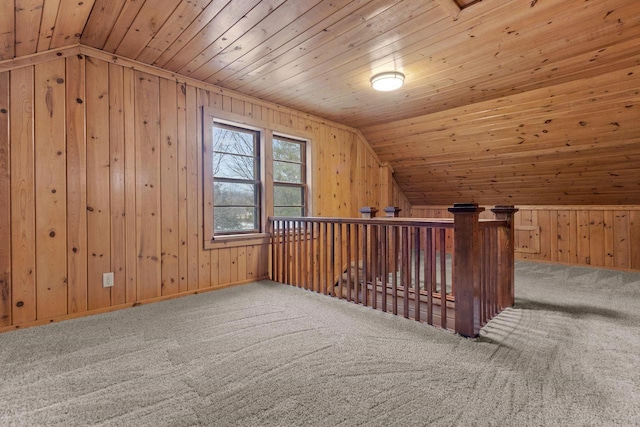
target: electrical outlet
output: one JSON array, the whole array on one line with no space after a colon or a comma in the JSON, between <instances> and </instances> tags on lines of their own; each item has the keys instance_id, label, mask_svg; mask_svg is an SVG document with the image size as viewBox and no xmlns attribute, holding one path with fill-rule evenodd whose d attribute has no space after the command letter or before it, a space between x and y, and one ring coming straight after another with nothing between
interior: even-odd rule
<instances>
[{"instance_id":1,"label":"electrical outlet","mask_svg":"<svg viewBox=\"0 0 640 427\"><path fill-rule=\"evenodd\" d=\"M106 272L108 273L103 273L103 287L105 288L114 286L114 273L112 272Z\"/></svg>"}]
</instances>

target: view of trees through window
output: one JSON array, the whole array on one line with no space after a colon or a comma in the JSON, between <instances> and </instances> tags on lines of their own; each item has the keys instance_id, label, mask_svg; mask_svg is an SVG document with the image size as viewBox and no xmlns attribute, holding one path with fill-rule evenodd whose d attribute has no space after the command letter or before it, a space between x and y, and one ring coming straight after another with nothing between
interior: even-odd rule
<instances>
[{"instance_id":1,"label":"view of trees through window","mask_svg":"<svg viewBox=\"0 0 640 427\"><path fill-rule=\"evenodd\" d=\"M214 232L222 234L227 233L259 232L260 202L259 137L258 132L237 128L231 126L215 123L213 127L213 156Z\"/></svg>"},{"instance_id":2,"label":"view of trees through window","mask_svg":"<svg viewBox=\"0 0 640 427\"><path fill-rule=\"evenodd\" d=\"M231 234L260 232L260 212L262 208L260 202L261 181L260 160L260 136L259 132L214 122L213 131L213 200L214 234ZM304 216L306 212L306 142L282 137L274 137L272 141L273 165L273 203L275 216Z\"/></svg>"},{"instance_id":3,"label":"view of trees through window","mask_svg":"<svg viewBox=\"0 0 640 427\"><path fill-rule=\"evenodd\" d=\"M306 160L305 145L304 141L300 141L277 137L273 138L273 161L274 197L274 216L305 216L306 171L305 160Z\"/></svg>"}]
</instances>

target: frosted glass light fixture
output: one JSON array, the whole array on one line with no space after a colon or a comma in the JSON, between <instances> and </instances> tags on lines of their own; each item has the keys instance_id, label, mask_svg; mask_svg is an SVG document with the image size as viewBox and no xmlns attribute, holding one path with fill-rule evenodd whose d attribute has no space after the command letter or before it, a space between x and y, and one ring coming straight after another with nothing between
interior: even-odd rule
<instances>
[{"instance_id":1,"label":"frosted glass light fixture","mask_svg":"<svg viewBox=\"0 0 640 427\"><path fill-rule=\"evenodd\" d=\"M373 88L378 91L390 91L395 90L399 88L403 85L405 77L403 73L397 72L385 72L374 75L370 80L371 84Z\"/></svg>"}]
</instances>

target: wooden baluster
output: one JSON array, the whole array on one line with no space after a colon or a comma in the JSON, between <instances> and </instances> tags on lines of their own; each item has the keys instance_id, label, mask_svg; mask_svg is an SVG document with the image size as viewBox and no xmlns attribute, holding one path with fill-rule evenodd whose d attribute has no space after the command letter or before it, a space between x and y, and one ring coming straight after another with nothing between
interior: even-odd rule
<instances>
[{"instance_id":1,"label":"wooden baluster","mask_svg":"<svg viewBox=\"0 0 640 427\"><path fill-rule=\"evenodd\" d=\"M287 222L283 221L281 223L281 232L282 248L281 267L282 283L288 284L288 255L289 257L288 251L289 251L288 247L288 243Z\"/></svg>"},{"instance_id":2,"label":"wooden baluster","mask_svg":"<svg viewBox=\"0 0 640 427\"><path fill-rule=\"evenodd\" d=\"M362 282L362 297L363 305L367 306L369 305L368 292L368 280L369 276L368 265L368 252L367 248L368 244L368 227L365 223L362 226L362 269L363 273Z\"/></svg>"},{"instance_id":3,"label":"wooden baluster","mask_svg":"<svg viewBox=\"0 0 640 427\"><path fill-rule=\"evenodd\" d=\"M427 292L427 322L429 325L433 325L433 288L435 285L435 252L433 235L434 229L432 228L425 228L425 235L424 265L425 289Z\"/></svg>"},{"instance_id":4,"label":"wooden baluster","mask_svg":"<svg viewBox=\"0 0 640 427\"><path fill-rule=\"evenodd\" d=\"M420 322L420 257L420 232L421 232L419 227L413 227L414 233L414 300L414 310L415 312L414 317L416 321Z\"/></svg>"},{"instance_id":5,"label":"wooden baluster","mask_svg":"<svg viewBox=\"0 0 640 427\"><path fill-rule=\"evenodd\" d=\"M296 248L295 252L296 280L297 286L300 288L304 288L304 284L302 278L302 225L301 221L296 221L295 231L296 231Z\"/></svg>"},{"instance_id":6,"label":"wooden baluster","mask_svg":"<svg viewBox=\"0 0 640 427\"><path fill-rule=\"evenodd\" d=\"M371 225L370 228L370 244L371 264L370 262L371 275L372 297L371 296L372 304L372 308L377 310L377 302L378 296L377 287L378 265L378 257L379 259L378 250L378 225Z\"/></svg>"},{"instance_id":7,"label":"wooden baluster","mask_svg":"<svg viewBox=\"0 0 640 427\"><path fill-rule=\"evenodd\" d=\"M307 225L306 221L302 220L300 222L299 235L300 233L300 245L299 262L301 265L300 280L302 288L309 290L307 277L308 265L307 246L308 242L307 235Z\"/></svg>"},{"instance_id":8,"label":"wooden baluster","mask_svg":"<svg viewBox=\"0 0 640 427\"><path fill-rule=\"evenodd\" d=\"M354 231L354 246L355 252L354 256L355 264L355 303L362 303L362 294L363 290L359 280L361 280L359 268L360 264L359 259L359 235L360 225L356 223Z\"/></svg>"},{"instance_id":9,"label":"wooden baluster","mask_svg":"<svg viewBox=\"0 0 640 427\"><path fill-rule=\"evenodd\" d=\"M338 248L338 263L339 273L338 284L339 284L338 288L338 292L339 298L343 298L344 293L343 284L343 280L342 275L343 277L344 266L342 253L343 237L342 224L338 224L338 236L337 240Z\"/></svg>"},{"instance_id":10,"label":"wooden baluster","mask_svg":"<svg viewBox=\"0 0 640 427\"><path fill-rule=\"evenodd\" d=\"M387 311L387 290L389 257L388 250L388 226L382 226L381 241L381 260L382 258L381 266L382 272L381 270L382 295L381 297L382 311L385 312Z\"/></svg>"},{"instance_id":11,"label":"wooden baluster","mask_svg":"<svg viewBox=\"0 0 640 427\"><path fill-rule=\"evenodd\" d=\"M392 294L393 314L398 316L398 288L397 284L398 280L397 267L398 231L398 226L392 226L391 229L392 239L391 239L393 246L394 256L396 260L396 269L393 270L392 283Z\"/></svg>"},{"instance_id":12,"label":"wooden baluster","mask_svg":"<svg viewBox=\"0 0 640 427\"><path fill-rule=\"evenodd\" d=\"M440 232L440 271L441 275L440 282L440 287L441 327L446 330L447 326L447 270L446 237L446 229L443 228L439 230Z\"/></svg>"},{"instance_id":13,"label":"wooden baluster","mask_svg":"<svg viewBox=\"0 0 640 427\"><path fill-rule=\"evenodd\" d=\"M488 309L487 308L488 297L487 290L488 276L490 268L488 254L489 256L488 245L489 243L487 229L485 228L480 228L482 245L480 247L480 265L481 269L480 292L480 303L481 309L480 326L482 327L486 322Z\"/></svg>"},{"instance_id":14,"label":"wooden baluster","mask_svg":"<svg viewBox=\"0 0 640 427\"><path fill-rule=\"evenodd\" d=\"M410 260L409 247L409 231L407 226L402 226L402 232L401 243L402 247L401 268L401 284L403 288L403 314L405 318L409 318L409 283L410 269L409 264Z\"/></svg>"},{"instance_id":15,"label":"wooden baluster","mask_svg":"<svg viewBox=\"0 0 640 427\"><path fill-rule=\"evenodd\" d=\"M335 271L335 264L336 260L335 247L335 223L329 223L330 235L330 257L329 261L330 265L330 278L329 276L330 284L330 295L335 297L335 278L336 280Z\"/></svg>"},{"instance_id":16,"label":"wooden baluster","mask_svg":"<svg viewBox=\"0 0 640 427\"><path fill-rule=\"evenodd\" d=\"M309 222L310 233L309 238L310 245L309 248L309 257L310 263L309 267L310 289L315 292L319 292L319 288L315 285L319 282L315 279L319 270L319 263L316 257L316 253L315 247L316 243L315 238L315 222Z\"/></svg>"},{"instance_id":17,"label":"wooden baluster","mask_svg":"<svg viewBox=\"0 0 640 427\"><path fill-rule=\"evenodd\" d=\"M346 280L347 284L347 301L352 301L352 282L351 278L352 274L352 270L351 247L351 224L347 223L346 226L346 246L347 268L347 276Z\"/></svg>"},{"instance_id":18,"label":"wooden baluster","mask_svg":"<svg viewBox=\"0 0 640 427\"><path fill-rule=\"evenodd\" d=\"M327 295L328 285L329 281L328 279L329 273L328 275L327 250L328 252L327 243L327 223L323 221L320 225L322 230L321 233L322 237L321 246L322 247L321 252L321 281L322 291L324 295Z\"/></svg>"}]
</instances>

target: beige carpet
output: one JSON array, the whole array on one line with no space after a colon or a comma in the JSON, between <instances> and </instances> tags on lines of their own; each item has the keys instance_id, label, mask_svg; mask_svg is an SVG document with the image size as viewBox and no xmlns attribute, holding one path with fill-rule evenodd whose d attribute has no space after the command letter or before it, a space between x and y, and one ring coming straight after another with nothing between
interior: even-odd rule
<instances>
[{"instance_id":1,"label":"beige carpet","mask_svg":"<svg viewBox=\"0 0 640 427\"><path fill-rule=\"evenodd\" d=\"M264 282L46 326L0 334L0 426L60 425L151 426L241 425L398 426L428 425L445 426L640 426L640 274L517 262L517 304L486 326L480 339L471 341L438 329L287 286Z\"/></svg>"}]
</instances>

